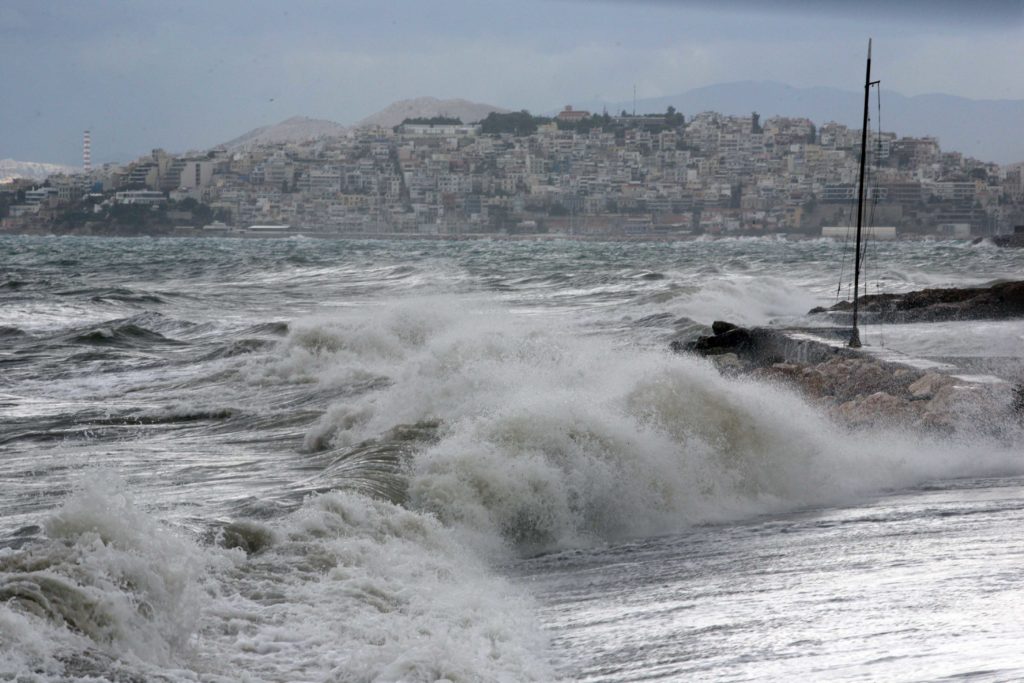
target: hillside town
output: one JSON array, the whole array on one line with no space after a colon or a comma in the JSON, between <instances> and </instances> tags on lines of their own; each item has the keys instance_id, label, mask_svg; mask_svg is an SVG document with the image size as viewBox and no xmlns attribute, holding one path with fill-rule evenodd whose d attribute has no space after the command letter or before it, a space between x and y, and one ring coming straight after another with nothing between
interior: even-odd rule
<instances>
[{"instance_id":1,"label":"hillside town","mask_svg":"<svg viewBox=\"0 0 1024 683\"><path fill-rule=\"evenodd\" d=\"M396 127L363 128L301 141L260 142L177 155L159 149L128 164L108 164L82 173L52 175L44 181L14 180L0 186L0 230L14 233L137 234L303 234L344 237L400 236L547 235L590 237L674 238L694 235L821 234L824 227L850 225L856 199L861 131L832 122L819 125L805 118L730 116L708 111L687 117L671 108L659 115L592 113L567 107L554 117L534 117L527 112L493 113L475 124L443 116L407 119ZM959 238L1005 234L1024 222L1024 167L1000 166L941 149L938 139L901 137L895 133L871 131L868 146L867 214L872 226L892 226L900 236L934 235Z\"/></svg>"}]
</instances>

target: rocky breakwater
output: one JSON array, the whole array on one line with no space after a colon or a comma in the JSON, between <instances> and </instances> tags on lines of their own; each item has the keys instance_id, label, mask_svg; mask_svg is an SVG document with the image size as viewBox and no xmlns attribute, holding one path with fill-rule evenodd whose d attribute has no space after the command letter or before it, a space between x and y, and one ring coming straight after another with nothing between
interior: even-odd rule
<instances>
[{"instance_id":1,"label":"rocky breakwater","mask_svg":"<svg viewBox=\"0 0 1024 683\"><path fill-rule=\"evenodd\" d=\"M846 348L836 334L850 334L837 328L803 329L746 328L717 320L712 327L713 335L699 337L696 341L671 343L675 351L700 355L709 358L724 375L747 376L790 386L821 407L837 421L852 427L883 426L947 432L1000 434L1009 429L1019 429L1024 421L1024 387L1004 382L975 381L938 370L923 370L875 357L868 351Z\"/></svg>"},{"instance_id":2,"label":"rocky breakwater","mask_svg":"<svg viewBox=\"0 0 1024 683\"><path fill-rule=\"evenodd\" d=\"M899 323L989 319L994 320L1024 317L1024 281L1009 281L978 288L943 288L927 289L901 294L884 294L863 296L859 300L859 312L867 322ZM852 312L852 303L844 301L829 308L812 309L811 314L831 314L837 317Z\"/></svg>"}]
</instances>

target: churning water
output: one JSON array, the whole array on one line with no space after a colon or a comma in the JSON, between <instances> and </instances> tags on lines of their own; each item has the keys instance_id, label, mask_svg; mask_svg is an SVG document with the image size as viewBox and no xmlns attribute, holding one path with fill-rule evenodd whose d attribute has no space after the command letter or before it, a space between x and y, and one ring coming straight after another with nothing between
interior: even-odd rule
<instances>
[{"instance_id":1,"label":"churning water","mask_svg":"<svg viewBox=\"0 0 1024 683\"><path fill-rule=\"evenodd\" d=\"M669 243L277 241L2 237L0 255L0 680L235 681L1010 680L1024 678L1024 440L1015 424L996 435L931 436L897 429L849 431L783 387L722 377L705 361L668 353L667 340L719 319L751 324L800 321L812 306L832 303L842 256L833 242L753 239ZM956 242L878 244L869 275L881 292L984 283L1024 272L1024 252ZM939 359L985 359L986 370L1019 379L1024 355L1024 325L1013 323L868 328L865 341Z\"/></svg>"}]
</instances>

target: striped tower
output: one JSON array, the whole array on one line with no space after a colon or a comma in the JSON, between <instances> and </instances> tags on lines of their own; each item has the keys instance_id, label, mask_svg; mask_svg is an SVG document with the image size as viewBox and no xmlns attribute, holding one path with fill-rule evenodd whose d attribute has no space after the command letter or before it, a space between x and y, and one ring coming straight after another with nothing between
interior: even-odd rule
<instances>
[{"instance_id":1,"label":"striped tower","mask_svg":"<svg viewBox=\"0 0 1024 683\"><path fill-rule=\"evenodd\" d=\"M83 171L87 174L91 172L91 135L89 130L85 130L83 134L82 152L83 156Z\"/></svg>"}]
</instances>

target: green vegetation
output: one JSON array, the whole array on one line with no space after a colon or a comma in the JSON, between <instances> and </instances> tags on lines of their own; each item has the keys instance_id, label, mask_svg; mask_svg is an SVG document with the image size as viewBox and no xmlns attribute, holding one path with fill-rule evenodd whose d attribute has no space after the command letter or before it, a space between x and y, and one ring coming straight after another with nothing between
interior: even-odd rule
<instances>
[{"instance_id":1,"label":"green vegetation","mask_svg":"<svg viewBox=\"0 0 1024 683\"><path fill-rule=\"evenodd\" d=\"M682 127L685 121L683 115L670 106L665 114L649 114L633 117L624 111L618 119L607 112L572 121L532 115L526 110L504 114L492 113L481 122L481 133L485 135L511 134L517 137L522 137L534 134L540 126L554 122L559 130L569 131L584 134L598 128L615 133L620 137L627 128L641 127L654 133Z\"/></svg>"},{"instance_id":2,"label":"green vegetation","mask_svg":"<svg viewBox=\"0 0 1024 683\"><path fill-rule=\"evenodd\" d=\"M534 117L526 110L502 114L491 112L481 123L481 133L487 135L511 134L517 137L528 136L536 132L539 126L549 123L551 119L544 117Z\"/></svg>"},{"instance_id":3,"label":"green vegetation","mask_svg":"<svg viewBox=\"0 0 1024 683\"><path fill-rule=\"evenodd\" d=\"M186 198L176 204L173 208L179 211L187 211L192 213L194 225L201 226L211 222L214 218L214 213L211 207L192 198Z\"/></svg>"}]
</instances>

